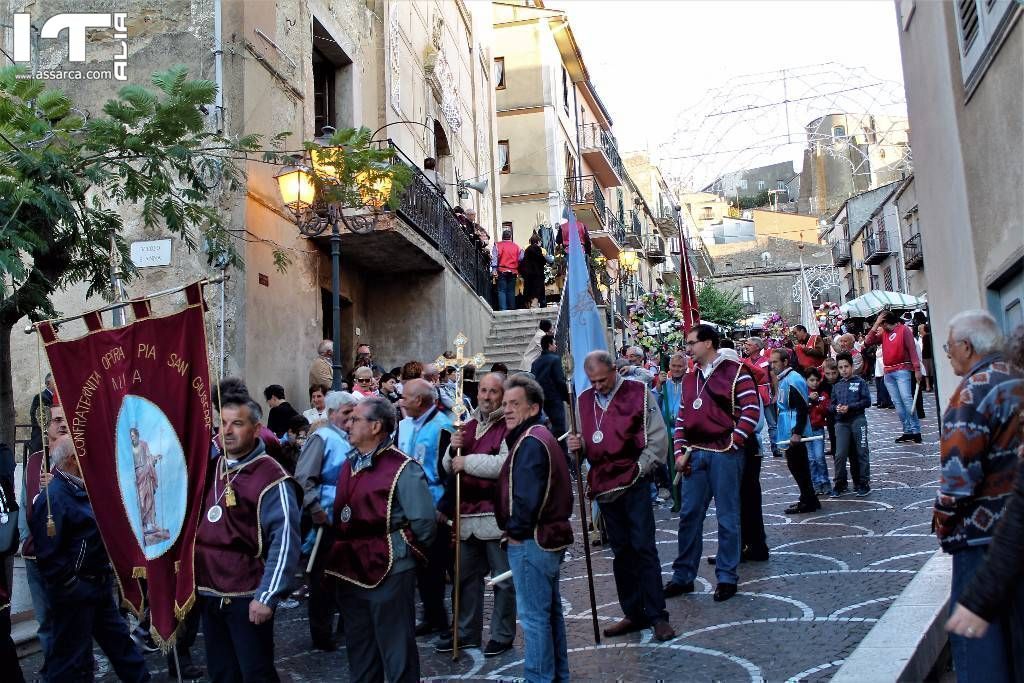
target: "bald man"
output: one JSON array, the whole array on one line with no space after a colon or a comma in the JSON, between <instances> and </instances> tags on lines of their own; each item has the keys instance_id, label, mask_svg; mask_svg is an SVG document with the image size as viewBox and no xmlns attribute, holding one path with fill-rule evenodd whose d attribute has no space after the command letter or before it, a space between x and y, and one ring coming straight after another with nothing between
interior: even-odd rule
<instances>
[{"instance_id":1,"label":"bald man","mask_svg":"<svg viewBox=\"0 0 1024 683\"><path fill-rule=\"evenodd\" d=\"M440 458L449 445L453 429L452 420L439 409L437 390L431 383L423 379L414 379L405 383L399 404L406 416L398 425L398 448L422 466L436 509L439 508L445 488ZM438 509L437 516L439 523L437 533L428 551L427 565L417 567L417 581L425 618L416 628L416 636L448 631L449 619L444 602L446 586L445 573L451 562L450 553L451 536L444 516Z\"/></svg>"}]
</instances>

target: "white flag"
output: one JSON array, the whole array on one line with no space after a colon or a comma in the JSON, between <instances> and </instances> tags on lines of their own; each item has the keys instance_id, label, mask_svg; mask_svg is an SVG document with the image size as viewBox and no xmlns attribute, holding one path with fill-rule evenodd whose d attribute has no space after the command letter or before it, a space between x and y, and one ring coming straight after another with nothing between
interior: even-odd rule
<instances>
[{"instance_id":1,"label":"white flag","mask_svg":"<svg viewBox=\"0 0 1024 683\"><path fill-rule=\"evenodd\" d=\"M815 317L815 310L801 256L800 259L800 287L801 291L800 302L800 311L801 323L807 330L810 335L820 337L820 330Z\"/></svg>"}]
</instances>

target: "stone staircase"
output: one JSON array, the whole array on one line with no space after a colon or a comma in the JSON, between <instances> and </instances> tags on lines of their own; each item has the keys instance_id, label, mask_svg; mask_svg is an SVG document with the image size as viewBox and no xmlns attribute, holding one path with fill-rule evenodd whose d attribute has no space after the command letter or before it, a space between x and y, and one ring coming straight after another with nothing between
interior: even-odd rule
<instances>
[{"instance_id":1,"label":"stone staircase","mask_svg":"<svg viewBox=\"0 0 1024 683\"><path fill-rule=\"evenodd\" d=\"M539 308L508 311L495 311L494 317L489 335L485 343L484 352L488 362L487 367L494 363L505 363L510 370L520 369L523 355L541 320L548 319L555 325L558 311L557 302L543 309Z\"/></svg>"}]
</instances>

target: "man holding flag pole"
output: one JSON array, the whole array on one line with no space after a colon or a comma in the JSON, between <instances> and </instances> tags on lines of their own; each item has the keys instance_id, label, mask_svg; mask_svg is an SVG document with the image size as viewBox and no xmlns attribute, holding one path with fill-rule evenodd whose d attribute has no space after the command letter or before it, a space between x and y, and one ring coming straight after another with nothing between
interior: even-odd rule
<instances>
[{"instance_id":1,"label":"man holding flag pole","mask_svg":"<svg viewBox=\"0 0 1024 683\"><path fill-rule=\"evenodd\" d=\"M594 303L577 231L572 229L575 219L570 212L567 288L563 305L569 305L571 349L574 355L585 355L584 363L575 365L573 373L578 401L580 429L569 436L567 444L571 452L584 454L590 465L587 480L591 497L598 502L614 554L613 567L618 595L624 618L604 631L605 636L614 637L652 627L656 639L663 642L676 636L668 620L661 580L661 569L654 537L655 527L649 496L649 482L652 471L665 462L668 442L667 430L644 384L625 380L616 372L614 360L607 351L600 319Z\"/></svg>"}]
</instances>

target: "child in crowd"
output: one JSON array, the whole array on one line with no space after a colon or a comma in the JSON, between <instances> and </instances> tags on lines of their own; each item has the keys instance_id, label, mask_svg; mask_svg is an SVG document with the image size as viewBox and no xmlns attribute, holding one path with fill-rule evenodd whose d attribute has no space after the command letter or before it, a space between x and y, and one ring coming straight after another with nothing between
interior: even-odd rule
<instances>
[{"instance_id":1,"label":"child in crowd","mask_svg":"<svg viewBox=\"0 0 1024 683\"><path fill-rule=\"evenodd\" d=\"M824 452L824 437L827 418L830 406L830 394L822 390L822 379L821 372L816 368L807 368L803 373L807 382L808 392L809 419L812 427L811 437L819 437L815 440L807 442L807 450L812 482L816 493L820 495L831 495L832 491L827 464Z\"/></svg>"},{"instance_id":2,"label":"child in crowd","mask_svg":"<svg viewBox=\"0 0 1024 683\"><path fill-rule=\"evenodd\" d=\"M823 376L819 391L823 393L827 393L831 398L833 386L839 379L839 370L835 359L829 358L822 364ZM835 417L833 413L829 411L826 423L829 444L828 455L835 456L835 445L836 441L835 430Z\"/></svg>"},{"instance_id":3,"label":"child in crowd","mask_svg":"<svg viewBox=\"0 0 1024 683\"><path fill-rule=\"evenodd\" d=\"M295 468L299 454L305 442L310 425L307 419L302 415L295 415L290 419L287 429L281 441L281 465L287 470L289 474L294 475Z\"/></svg>"},{"instance_id":4,"label":"child in crowd","mask_svg":"<svg viewBox=\"0 0 1024 683\"><path fill-rule=\"evenodd\" d=\"M846 463L849 457L851 475L858 496L866 496L870 491L870 468L867 425L865 410L872 404L869 386L865 380L854 373L852 355L844 352L836 356L841 379L833 388L831 410L836 420L836 450L834 458L835 474L833 498L847 492Z\"/></svg>"}]
</instances>

